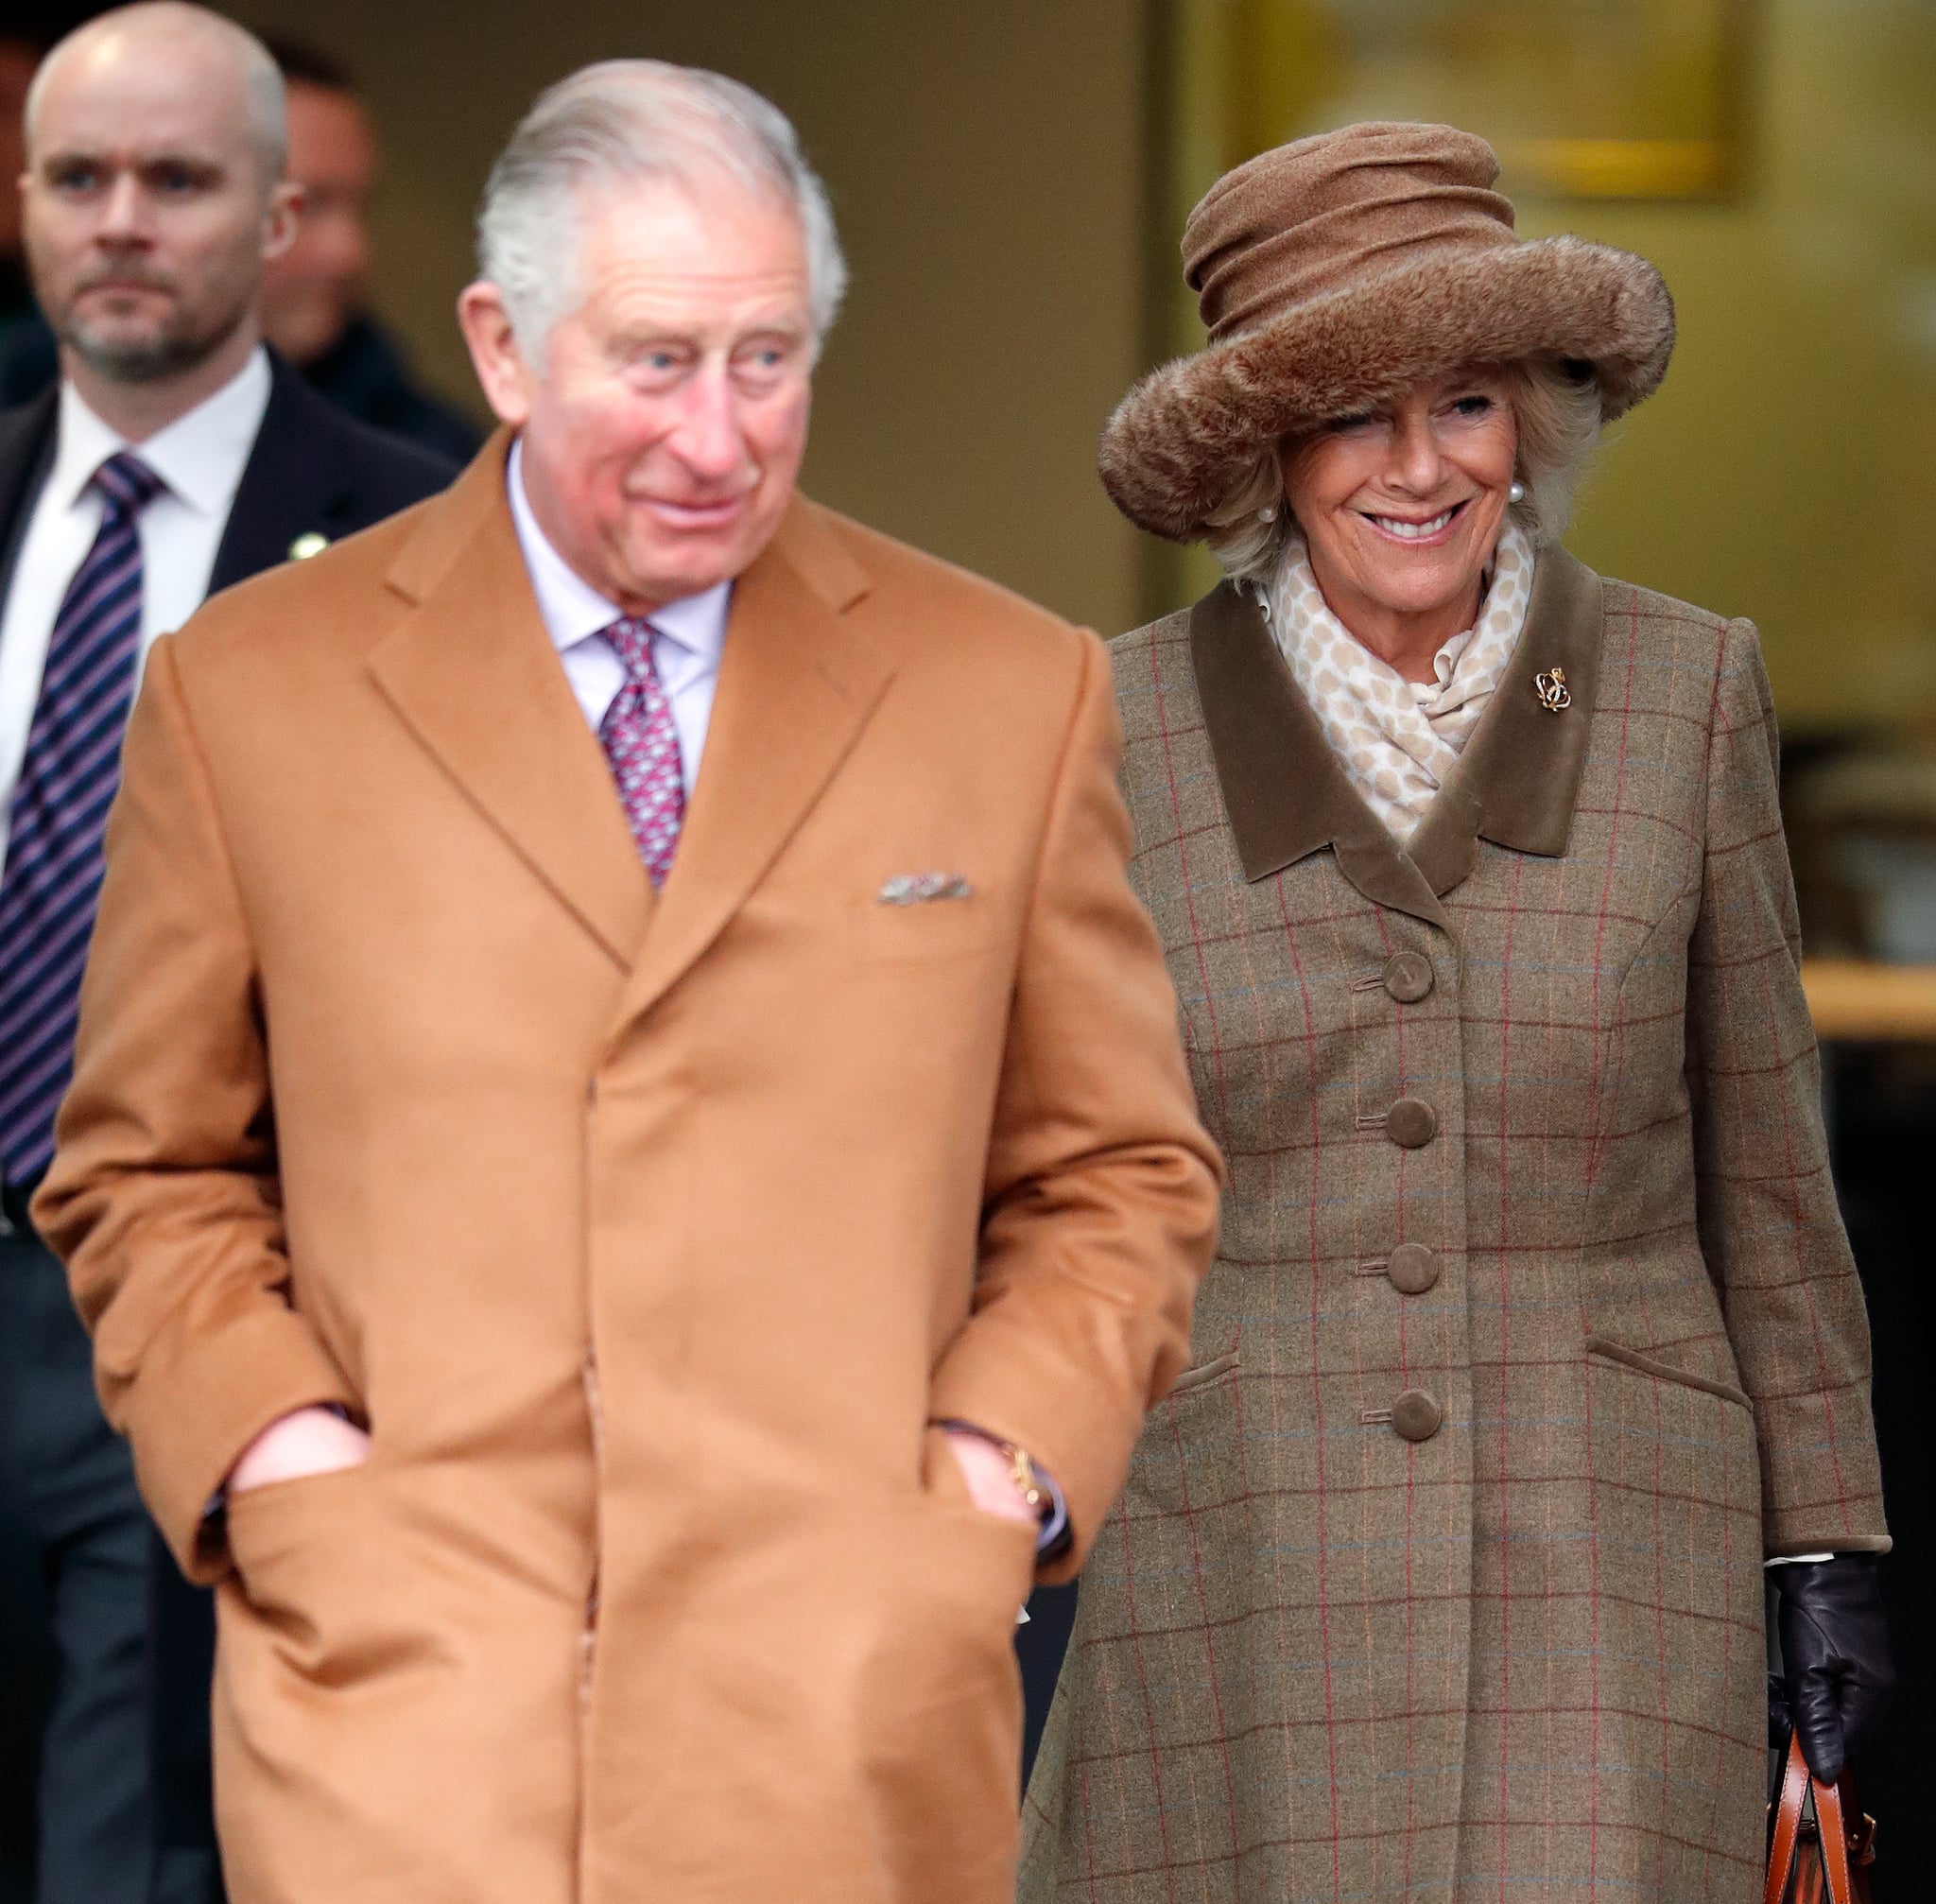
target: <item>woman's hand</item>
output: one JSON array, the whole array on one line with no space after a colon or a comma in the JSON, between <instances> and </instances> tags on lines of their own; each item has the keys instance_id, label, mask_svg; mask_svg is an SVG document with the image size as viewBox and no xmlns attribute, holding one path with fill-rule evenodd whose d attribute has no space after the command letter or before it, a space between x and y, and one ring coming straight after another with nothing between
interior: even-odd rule
<instances>
[{"instance_id":1,"label":"woman's hand","mask_svg":"<svg viewBox=\"0 0 1936 1904\"><path fill-rule=\"evenodd\" d=\"M1887 1701L1895 1682L1875 1555L1841 1554L1822 1561L1784 1563L1770 1569L1775 1591L1775 1623L1784 1670L1781 1680L1771 1683L1772 1731L1791 1726L1799 1734L1805 1757L1816 1778L1831 1783L1840 1776L1847 1750Z\"/></svg>"},{"instance_id":2,"label":"woman's hand","mask_svg":"<svg viewBox=\"0 0 1936 1904\"><path fill-rule=\"evenodd\" d=\"M328 1407L308 1406L278 1419L257 1435L235 1463L226 1485L231 1497L271 1483L311 1477L360 1465L369 1459L370 1434Z\"/></svg>"}]
</instances>

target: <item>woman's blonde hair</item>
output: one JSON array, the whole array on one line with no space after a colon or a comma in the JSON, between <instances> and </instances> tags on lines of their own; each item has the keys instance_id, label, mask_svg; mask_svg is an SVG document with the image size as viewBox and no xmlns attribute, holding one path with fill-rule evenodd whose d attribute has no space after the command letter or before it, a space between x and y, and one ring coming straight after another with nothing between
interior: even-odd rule
<instances>
[{"instance_id":1,"label":"woman's blonde hair","mask_svg":"<svg viewBox=\"0 0 1936 1904\"><path fill-rule=\"evenodd\" d=\"M1602 403L1595 381L1560 358L1542 355L1490 368L1505 378L1518 438L1514 472L1526 493L1509 511L1537 545L1559 541L1570 518L1574 497L1599 439ZM1204 543L1229 578L1270 586L1296 527L1284 496L1282 465L1295 440L1260 453L1247 475L1209 517Z\"/></svg>"}]
</instances>

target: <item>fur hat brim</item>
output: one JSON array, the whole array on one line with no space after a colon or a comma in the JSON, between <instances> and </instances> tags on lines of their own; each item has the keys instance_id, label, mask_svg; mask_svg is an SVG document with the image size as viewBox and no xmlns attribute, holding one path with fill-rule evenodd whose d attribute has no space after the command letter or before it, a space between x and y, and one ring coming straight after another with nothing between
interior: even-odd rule
<instances>
[{"instance_id":1,"label":"fur hat brim","mask_svg":"<svg viewBox=\"0 0 1936 1904\"><path fill-rule=\"evenodd\" d=\"M1301 305L1253 331L1157 368L1122 400L1103 432L1098 459L1103 483L1120 511L1144 528L1176 542L1193 541L1265 449L1322 424L1387 401L1463 364L1510 362L1541 354L1589 363L1609 421L1652 393L1664 376L1676 334L1672 300L1658 271L1642 257L1570 236L1521 242L1400 268Z\"/></svg>"}]
</instances>

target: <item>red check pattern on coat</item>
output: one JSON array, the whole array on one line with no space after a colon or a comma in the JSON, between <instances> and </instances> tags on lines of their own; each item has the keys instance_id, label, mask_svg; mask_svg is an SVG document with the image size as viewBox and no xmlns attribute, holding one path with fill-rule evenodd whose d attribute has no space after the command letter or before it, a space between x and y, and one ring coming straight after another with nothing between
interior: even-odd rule
<instances>
[{"instance_id":1,"label":"red check pattern on coat","mask_svg":"<svg viewBox=\"0 0 1936 1904\"><path fill-rule=\"evenodd\" d=\"M1764 1800L1764 1554L1886 1547L1869 1409L1866 1321L1826 1168L1814 1039L1797 980L1798 933L1775 795L1775 731L1754 630L1590 574L1551 550L1520 653L1466 759L1476 839L1442 824L1433 880L1341 805L1341 777L1293 688L1274 748L1243 758L1207 728L1189 615L1176 615L1114 644L1139 881L1177 984L1201 1115L1231 1163L1221 1247L1198 1306L1192 1366L1150 1421L1126 1490L1084 1572L1078 1626L1027 1804L1023 1899L1041 1904L1644 1899L1741 1904L1757 1895ZM1248 878L1232 811L1277 804L1320 844ZM1379 1415L1417 1388L1444 1411L1436 1434L1408 1443ZM1538 711L1531 675L1564 655L1576 706L1558 718ZM1403 1097L1430 1106L1437 1133L1416 1149L1393 1141L1386 1113ZM1401 1242L1433 1251L1435 1286L1404 1294L1386 1271ZM1431 991L1404 1004L1385 982L1395 953L1430 961ZM1284 691L1254 658L1229 718L1259 732L1247 703Z\"/></svg>"}]
</instances>

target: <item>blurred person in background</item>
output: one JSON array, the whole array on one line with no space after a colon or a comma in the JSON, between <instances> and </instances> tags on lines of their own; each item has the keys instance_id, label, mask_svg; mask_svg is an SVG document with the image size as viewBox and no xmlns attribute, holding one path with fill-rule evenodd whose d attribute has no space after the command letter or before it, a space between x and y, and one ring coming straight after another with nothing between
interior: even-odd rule
<instances>
[{"instance_id":1,"label":"blurred person in background","mask_svg":"<svg viewBox=\"0 0 1936 1904\"><path fill-rule=\"evenodd\" d=\"M1219 180L1189 217L1183 248L1210 343L1133 389L1104 432L1101 474L1117 505L1145 529L1210 546L1229 578L1201 603L1114 644L1139 885L1182 994L1201 1113L1232 1161L1221 1246L1198 1305L1192 1364L1152 1416L1083 1580L1074 1636L1029 1790L1022 1896L1030 1904L1307 1899L1648 1898L1744 1904L1760 1895L1769 1740L1794 1723L1813 1770L1831 1778L1892 1679L1876 1568L1887 1546L1870 1408L1865 1311L1830 1180L1776 785L1774 723L1754 628L1586 571L1560 545L1572 492L1601 428L1656 389L1674 341L1668 293L1646 260L1574 238L1520 242L1487 145L1449 127L1371 123L1270 150ZM1763 1594L1773 1601L1782 1670L1769 1675Z\"/></svg>"},{"instance_id":2,"label":"blurred person in background","mask_svg":"<svg viewBox=\"0 0 1936 1904\"><path fill-rule=\"evenodd\" d=\"M467 461L482 439L470 420L414 383L402 349L366 307L373 256L367 215L380 163L374 127L346 71L327 55L296 42L274 41L269 47L285 75L288 134L285 179L298 189L291 243L264 270L260 318L266 340L320 393L356 419L456 465ZM0 407L23 404L53 385L58 375L57 338L20 287L21 307L8 320L4 253L0 253ZM0 40L0 89L8 82L7 42Z\"/></svg>"},{"instance_id":3,"label":"blurred person in background","mask_svg":"<svg viewBox=\"0 0 1936 1904\"><path fill-rule=\"evenodd\" d=\"M13 184L24 168L23 121L27 89L45 45L0 26L0 341L10 325L33 311L22 244L20 198Z\"/></svg>"},{"instance_id":4,"label":"blurred person in background","mask_svg":"<svg viewBox=\"0 0 1936 1904\"><path fill-rule=\"evenodd\" d=\"M367 302L373 257L367 216L380 164L375 129L348 72L326 55L306 44L272 37L267 42L283 73L287 93L289 145L286 177L301 192L294 240L265 270L261 314L267 338L322 395L372 426L404 438L437 455L466 462L481 441L481 433L456 409L415 385L401 347L369 311Z\"/></svg>"},{"instance_id":5,"label":"blurred person in background","mask_svg":"<svg viewBox=\"0 0 1936 1904\"><path fill-rule=\"evenodd\" d=\"M119 743L147 644L192 614L206 594L362 528L445 485L451 466L348 420L265 354L256 306L263 264L290 241L293 193L282 183L283 85L266 51L240 28L199 8L164 2L109 12L60 43L38 72L28 99L23 202L26 251L36 294L60 340L61 381L26 407L0 413L0 1515L18 1532L7 1551L32 1578L8 1584L5 1602L43 1616L7 1623L7 1700L36 1682L52 1688L39 1741L38 1900L100 1904L210 1898L218 1891L207 1787L211 1610L159 1546L137 1494L128 1448L101 1417L83 1331L60 1267L29 1224L26 1205L51 1156L53 1116L70 1072L79 977L101 876L103 821L117 782Z\"/></svg>"},{"instance_id":6,"label":"blurred person in background","mask_svg":"<svg viewBox=\"0 0 1936 1904\"><path fill-rule=\"evenodd\" d=\"M1180 1360L1217 1210L1218 1163L1192 1112L1162 957L1130 886L1106 657L1088 632L800 496L814 368L845 279L830 207L784 114L723 76L628 60L575 74L537 101L491 171L461 324L501 430L445 498L219 600L154 650L131 727L58 1158L35 1203L95 1334L103 1392L181 1564L217 1587L216 1786L224 1865L238 1904L618 1904L776 1898L862 1904L1011 1904L1022 1717L1012 1632L1031 1581L1072 1572L1116 1488L1145 1410Z\"/></svg>"}]
</instances>

